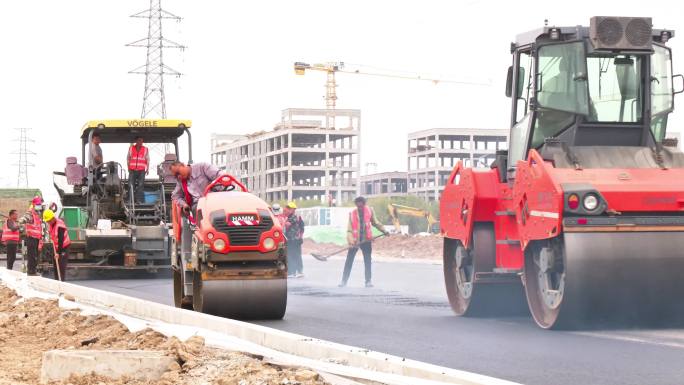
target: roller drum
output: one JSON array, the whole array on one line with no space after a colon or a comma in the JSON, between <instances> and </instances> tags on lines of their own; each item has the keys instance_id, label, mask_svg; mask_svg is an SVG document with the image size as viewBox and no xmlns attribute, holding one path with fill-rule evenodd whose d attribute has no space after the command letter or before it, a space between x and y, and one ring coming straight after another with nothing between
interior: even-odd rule
<instances>
[{"instance_id":1,"label":"roller drum","mask_svg":"<svg viewBox=\"0 0 684 385\"><path fill-rule=\"evenodd\" d=\"M209 314L230 318L247 320L258 319L282 319L285 313L287 302L287 279L213 280L201 280L200 273L195 273L193 283L194 292L193 299L194 310Z\"/></svg>"},{"instance_id":2,"label":"roller drum","mask_svg":"<svg viewBox=\"0 0 684 385\"><path fill-rule=\"evenodd\" d=\"M684 314L684 232L594 232L590 233L565 233L558 245L563 254L556 257L562 264L563 277L562 296L556 309L549 305L552 301L544 301L539 289L544 275L540 274L539 259L535 262L533 253L539 255L540 247L532 247L526 256L525 277L528 302L536 323L545 328L572 328L609 325L650 325L657 326L681 324Z\"/></svg>"}]
</instances>

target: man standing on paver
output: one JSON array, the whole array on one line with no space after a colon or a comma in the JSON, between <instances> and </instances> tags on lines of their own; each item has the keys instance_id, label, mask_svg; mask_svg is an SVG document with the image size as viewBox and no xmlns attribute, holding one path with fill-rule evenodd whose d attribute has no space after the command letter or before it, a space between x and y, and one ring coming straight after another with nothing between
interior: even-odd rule
<instances>
[{"instance_id":1,"label":"man standing on paver","mask_svg":"<svg viewBox=\"0 0 684 385\"><path fill-rule=\"evenodd\" d=\"M100 146L101 138L99 133L93 133L89 151L89 162L88 164L91 169L96 169L103 164L103 155L102 150Z\"/></svg>"},{"instance_id":2,"label":"man standing on paver","mask_svg":"<svg viewBox=\"0 0 684 385\"><path fill-rule=\"evenodd\" d=\"M129 174L129 190L133 196L136 204L144 203L144 189L145 177L149 171L149 161L150 163L149 151L147 147L143 145L144 141L143 136L137 136L135 139L135 143L130 147L127 155L127 159Z\"/></svg>"},{"instance_id":3,"label":"man standing on paver","mask_svg":"<svg viewBox=\"0 0 684 385\"><path fill-rule=\"evenodd\" d=\"M303 220L296 212L297 207L295 202L291 201L286 205L285 212L286 219L284 231L287 242L287 247L288 269L289 277L303 277L302 247L304 230L305 225Z\"/></svg>"},{"instance_id":4,"label":"man standing on paver","mask_svg":"<svg viewBox=\"0 0 684 385\"><path fill-rule=\"evenodd\" d=\"M350 213L347 234L347 240L350 247L349 248L344 268L342 280L338 287L345 287L350 275L355 255L360 247L364 257L365 277L365 287L373 287L372 280L371 262L372 248L372 227L375 227L385 235L389 234L381 223L378 222L372 208L366 205L366 199L360 195L354 201L357 208Z\"/></svg>"},{"instance_id":5,"label":"man standing on paver","mask_svg":"<svg viewBox=\"0 0 684 385\"><path fill-rule=\"evenodd\" d=\"M1 240L6 246L7 253L6 265L8 270L13 270L13 265L16 259L17 247L20 241L20 229L17 223L18 215L16 210L13 209L9 211L9 216L3 226L3 231Z\"/></svg>"}]
</instances>

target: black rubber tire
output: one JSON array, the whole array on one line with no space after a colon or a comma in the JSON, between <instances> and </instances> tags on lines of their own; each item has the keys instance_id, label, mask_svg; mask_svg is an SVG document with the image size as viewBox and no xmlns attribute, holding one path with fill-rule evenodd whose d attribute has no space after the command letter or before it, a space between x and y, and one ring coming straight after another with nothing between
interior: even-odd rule
<instances>
[{"instance_id":1,"label":"black rubber tire","mask_svg":"<svg viewBox=\"0 0 684 385\"><path fill-rule=\"evenodd\" d=\"M566 320L565 324L559 317L560 311L563 306L562 297L560 305L552 308L545 304L540 283L539 275L542 274L539 267L535 261L539 256L544 247L553 247L557 252L562 253L562 261L565 266L565 255L562 240L545 240L531 243L528 247L525 253L524 271L525 289L526 296L529 308L533 318L537 325L544 329L559 328L568 328L572 325Z\"/></svg>"},{"instance_id":2,"label":"black rubber tire","mask_svg":"<svg viewBox=\"0 0 684 385\"><path fill-rule=\"evenodd\" d=\"M496 242L493 223L474 223L472 246L469 252L472 259L472 289L469 297L463 295L456 282L456 250L462 243L458 240L444 238L443 264L446 290L450 305L455 314L460 316L491 317L509 315L525 315L527 311L524 294L521 282L483 283L475 279L476 273L492 272L496 265Z\"/></svg>"}]
</instances>

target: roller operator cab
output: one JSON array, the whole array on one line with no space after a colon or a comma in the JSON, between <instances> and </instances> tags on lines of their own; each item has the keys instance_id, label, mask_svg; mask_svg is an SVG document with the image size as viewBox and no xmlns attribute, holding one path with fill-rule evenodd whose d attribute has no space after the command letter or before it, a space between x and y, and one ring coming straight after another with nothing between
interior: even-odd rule
<instances>
[{"instance_id":1,"label":"roller operator cab","mask_svg":"<svg viewBox=\"0 0 684 385\"><path fill-rule=\"evenodd\" d=\"M287 299L287 273L285 239L280 223L274 217L267 203L249 192L246 187L230 175L226 174L220 176L207 187L190 218L181 215L181 208L174 202L173 211L174 235L172 245L172 258L174 269L174 301L176 306L225 317L241 319L281 319L285 314Z\"/></svg>"},{"instance_id":2,"label":"roller operator cab","mask_svg":"<svg viewBox=\"0 0 684 385\"><path fill-rule=\"evenodd\" d=\"M447 293L453 310L460 315L495 314L526 301L534 320L541 328L573 328L606 323L669 323L684 319L684 206L684 154L676 148L676 140L666 139L668 116L673 110L674 95L683 91L682 76L672 74L671 50L666 43L675 36L672 30L652 29L651 18L593 17L588 27L547 27L518 36L511 48L513 63L508 72L506 95L511 98L511 126L508 151L498 151L491 169L470 169L458 164L452 172L441 199L441 231L444 236L444 270Z\"/></svg>"}]
</instances>

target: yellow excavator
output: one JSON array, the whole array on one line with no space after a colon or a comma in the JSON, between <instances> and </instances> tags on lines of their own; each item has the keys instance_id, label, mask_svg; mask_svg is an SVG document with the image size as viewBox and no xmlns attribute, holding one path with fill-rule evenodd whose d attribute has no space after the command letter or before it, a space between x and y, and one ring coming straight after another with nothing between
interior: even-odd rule
<instances>
[{"instance_id":1,"label":"yellow excavator","mask_svg":"<svg viewBox=\"0 0 684 385\"><path fill-rule=\"evenodd\" d=\"M408 215L408 216L425 218L427 221L427 233L434 233L434 227L438 222L428 210L391 203L387 206L391 218L395 228L398 233L401 233L401 225L399 219L399 215Z\"/></svg>"}]
</instances>

